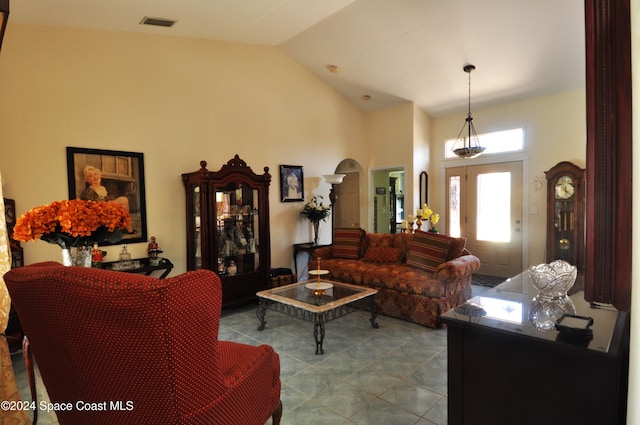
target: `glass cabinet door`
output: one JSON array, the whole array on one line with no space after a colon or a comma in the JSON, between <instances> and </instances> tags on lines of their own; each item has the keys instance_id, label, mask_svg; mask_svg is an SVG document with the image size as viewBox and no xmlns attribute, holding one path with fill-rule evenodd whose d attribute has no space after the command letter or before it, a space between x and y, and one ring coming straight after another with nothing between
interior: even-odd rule
<instances>
[{"instance_id":1,"label":"glass cabinet door","mask_svg":"<svg viewBox=\"0 0 640 425\"><path fill-rule=\"evenodd\" d=\"M193 245L194 259L195 259L194 264L195 269L201 269L203 265L202 262L202 238L201 227L200 188L196 185L192 185L191 188L192 192L193 212L192 217L190 217L192 227L194 235L193 239L194 247Z\"/></svg>"},{"instance_id":2,"label":"glass cabinet door","mask_svg":"<svg viewBox=\"0 0 640 425\"><path fill-rule=\"evenodd\" d=\"M259 268L259 218L258 203L259 192L245 184L233 184L223 188L215 188L217 256L217 274L231 276L254 272Z\"/></svg>"}]
</instances>

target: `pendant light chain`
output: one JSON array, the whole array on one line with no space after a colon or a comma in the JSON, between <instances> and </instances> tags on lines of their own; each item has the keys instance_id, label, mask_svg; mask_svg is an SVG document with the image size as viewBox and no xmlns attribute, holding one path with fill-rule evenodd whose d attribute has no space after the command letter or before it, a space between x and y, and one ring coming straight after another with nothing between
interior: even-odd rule
<instances>
[{"instance_id":1,"label":"pendant light chain","mask_svg":"<svg viewBox=\"0 0 640 425\"><path fill-rule=\"evenodd\" d=\"M473 118L471 112L471 71L475 70L475 66L471 65L468 65L463 68L464 71L468 73L468 114L466 120L468 128L468 147L471 148L472 144L472 136L475 135L475 130L473 126Z\"/></svg>"},{"instance_id":2,"label":"pendant light chain","mask_svg":"<svg viewBox=\"0 0 640 425\"><path fill-rule=\"evenodd\" d=\"M471 72L472 68L467 71L467 67L463 68L468 74L468 114L466 120L466 121L468 125L468 147L470 148L471 146L472 128L472 121L473 119L471 113Z\"/></svg>"},{"instance_id":3,"label":"pendant light chain","mask_svg":"<svg viewBox=\"0 0 640 425\"><path fill-rule=\"evenodd\" d=\"M468 72L468 116L471 116L471 72L471 68ZM466 66L465 69L466 71Z\"/></svg>"},{"instance_id":4,"label":"pendant light chain","mask_svg":"<svg viewBox=\"0 0 640 425\"><path fill-rule=\"evenodd\" d=\"M468 73L468 113L463 126L458 136L457 140L462 142L462 148L454 149L453 151L458 157L465 158L474 158L481 154L486 148L480 146L479 142L473 123L473 118L471 112L471 71L475 70L475 65L468 64L463 67L464 71ZM466 141L462 136L465 126L468 128L468 136Z\"/></svg>"}]
</instances>

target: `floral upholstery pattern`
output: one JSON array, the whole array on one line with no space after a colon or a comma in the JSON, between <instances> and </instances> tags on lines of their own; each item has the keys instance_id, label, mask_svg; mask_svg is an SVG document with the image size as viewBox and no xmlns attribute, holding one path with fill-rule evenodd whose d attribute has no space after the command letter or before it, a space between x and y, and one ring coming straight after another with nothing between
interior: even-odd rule
<instances>
[{"instance_id":1,"label":"floral upholstery pattern","mask_svg":"<svg viewBox=\"0 0 640 425\"><path fill-rule=\"evenodd\" d=\"M413 235L409 234L377 234L367 233L363 240L362 258L356 259L333 258L331 246L316 249L312 254L310 262L315 267L317 258L321 257L321 267L330 271L329 278L337 281L370 287L377 289L376 304L379 313L409 321L433 328L441 328L440 315L471 298L471 275L480 268L480 260L467 251L459 240L456 248L462 255L439 264L433 272L408 265L406 261ZM395 248L401 251L400 260L393 263L367 261L367 251L372 248L378 252Z\"/></svg>"},{"instance_id":2,"label":"floral upholstery pattern","mask_svg":"<svg viewBox=\"0 0 640 425\"><path fill-rule=\"evenodd\" d=\"M368 233L365 235L366 241L365 249L372 247L392 247L393 243L393 234L380 234Z\"/></svg>"},{"instance_id":3,"label":"floral upholstery pattern","mask_svg":"<svg viewBox=\"0 0 640 425\"><path fill-rule=\"evenodd\" d=\"M363 258L363 261L377 263L396 263L400 262L402 255L402 251L400 248L386 247L369 247L366 252Z\"/></svg>"},{"instance_id":4,"label":"floral upholstery pattern","mask_svg":"<svg viewBox=\"0 0 640 425\"><path fill-rule=\"evenodd\" d=\"M471 276L471 274L478 270L480 265L478 258L470 254L467 254L441 264L433 273L434 278L443 282L448 282L460 279L466 276Z\"/></svg>"}]
</instances>

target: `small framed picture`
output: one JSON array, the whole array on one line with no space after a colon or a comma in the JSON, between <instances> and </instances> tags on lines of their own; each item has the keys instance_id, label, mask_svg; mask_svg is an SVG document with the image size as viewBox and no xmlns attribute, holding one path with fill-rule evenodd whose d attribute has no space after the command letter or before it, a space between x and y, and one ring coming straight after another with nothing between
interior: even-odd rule
<instances>
[{"instance_id":1,"label":"small framed picture","mask_svg":"<svg viewBox=\"0 0 640 425\"><path fill-rule=\"evenodd\" d=\"M386 188L382 187L376 187L376 195L385 195L386 193Z\"/></svg>"},{"instance_id":2,"label":"small framed picture","mask_svg":"<svg viewBox=\"0 0 640 425\"><path fill-rule=\"evenodd\" d=\"M285 165L280 165L280 176L281 198L281 202L300 202L304 201L304 191L303 168L302 166Z\"/></svg>"},{"instance_id":3,"label":"small framed picture","mask_svg":"<svg viewBox=\"0 0 640 425\"><path fill-rule=\"evenodd\" d=\"M131 227L124 235L121 243L147 242L147 232L146 208L143 153L67 147L67 170L69 199L78 199L98 201L112 201L120 204L128 211L131 217ZM100 245L110 245L105 242Z\"/></svg>"}]
</instances>

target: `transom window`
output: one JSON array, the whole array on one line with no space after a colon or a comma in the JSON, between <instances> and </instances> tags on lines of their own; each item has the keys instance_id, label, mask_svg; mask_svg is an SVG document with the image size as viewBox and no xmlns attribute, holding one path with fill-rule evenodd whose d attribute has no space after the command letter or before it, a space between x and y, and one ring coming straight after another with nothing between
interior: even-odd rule
<instances>
[{"instance_id":1,"label":"transom window","mask_svg":"<svg viewBox=\"0 0 640 425\"><path fill-rule=\"evenodd\" d=\"M524 149L524 132L522 128L515 129L507 130L477 135L481 146L486 147L483 155L490 154L514 152L522 152ZM458 158L453 152L457 139L450 139L445 142L445 158ZM463 146L455 146L457 148Z\"/></svg>"}]
</instances>

